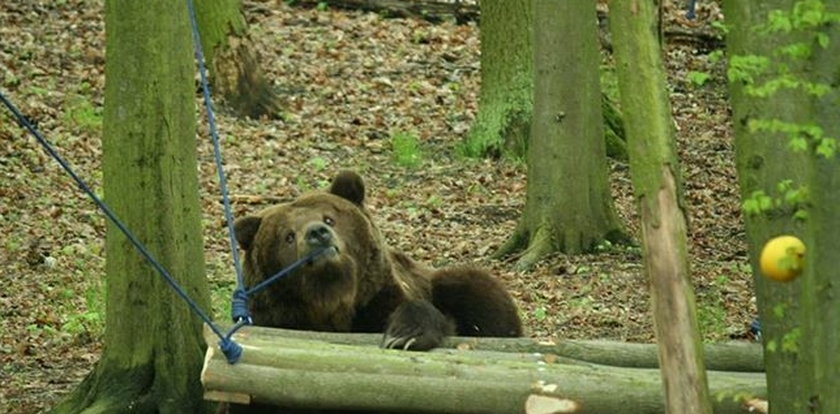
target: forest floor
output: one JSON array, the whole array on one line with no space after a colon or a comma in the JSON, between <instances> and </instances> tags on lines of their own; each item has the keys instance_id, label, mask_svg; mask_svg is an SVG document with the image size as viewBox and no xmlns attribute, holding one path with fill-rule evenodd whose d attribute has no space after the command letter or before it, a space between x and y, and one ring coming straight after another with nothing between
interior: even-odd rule
<instances>
[{"instance_id":1,"label":"forest floor","mask_svg":"<svg viewBox=\"0 0 840 414\"><path fill-rule=\"evenodd\" d=\"M352 168L362 172L368 182L370 206L391 244L418 259L439 265L458 262L477 263L492 269L515 295L531 337L592 338L644 342L653 341L648 289L638 248L615 246L597 254L576 256L553 255L528 272L513 271L513 262L486 259L511 234L524 205L526 176L523 162L467 159L458 155L457 146L465 137L476 112L479 87L479 43L477 25L383 18L376 14L350 11L292 8L282 1L248 4L248 17L264 66L286 102L283 121L237 119L223 109L218 114L228 177L237 216L262 208L272 199L291 199L305 191L324 186L339 168ZM0 413L33 413L53 405L91 370L101 350L104 318L103 245L105 221L60 169L4 111L0 113L0 284ZM709 58L711 48L694 38L669 38L666 60L688 212L691 267L704 339L711 342L743 337L755 309L740 210L723 63ZM104 13L102 0L0 2L0 87L27 114L94 188L101 188L100 147L104 85ZM200 118L200 162L207 265L216 315L223 315L234 280L218 196L217 182L204 118ZM626 163L610 161L611 181L616 207L629 232L638 240L638 223ZM700 18L690 26L674 10L667 21L670 28L706 27L722 18L715 2L701 2ZM604 60L604 90L617 94L608 56ZM392 145L399 140L419 143L416 149Z\"/></svg>"}]
</instances>

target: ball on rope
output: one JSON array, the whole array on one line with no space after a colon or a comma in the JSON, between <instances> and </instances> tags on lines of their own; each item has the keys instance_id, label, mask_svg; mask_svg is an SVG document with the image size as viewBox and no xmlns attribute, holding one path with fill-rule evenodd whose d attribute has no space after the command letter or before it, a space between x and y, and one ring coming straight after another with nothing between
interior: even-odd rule
<instances>
[{"instance_id":1,"label":"ball on rope","mask_svg":"<svg viewBox=\"0 0 840 414\"><path fill-rule=\"evenodd\" d=\"M789 235L782 235L770 239L764 246L760 255L760 269L763 275L770 279L781 282L787 282L793 280L802 272L804 264L805 246L803 242L796 237Z\"/></svg>"}]
</instances>

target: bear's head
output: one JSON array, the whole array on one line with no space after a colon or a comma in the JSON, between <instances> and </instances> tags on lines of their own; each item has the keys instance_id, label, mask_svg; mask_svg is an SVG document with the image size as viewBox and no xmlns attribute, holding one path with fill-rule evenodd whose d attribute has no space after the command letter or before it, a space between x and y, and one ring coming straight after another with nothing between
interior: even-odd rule
<instances>
[{"instance_id":1,"label":"bear's head","mask_svg":"<svg viewBox=\"0 0 840 414\"><path fill-rule=\"evenodd\" d=\"M303 325L327 325L347 322L329 321L330 316L352 308L367 296L366 288L388 265L382 250L383 244L381 237L364 206L365 188L362 178L354 172L344 171L335 178L328 191L317 191L306 194L291 202L269 207L256 214L238 219L235 224L236 239L245 252L244 267L246 284L250 287L268 278L317 249L327 250L288 275L275 282L251 300L261 302L267 308L275 308L274 304L295 304L294 310L305 309L312 314L300 316L307 320ZM269 321L260 322L261 316L254 314L257 324L273 324Z\"/></svg>"}]
</instances>

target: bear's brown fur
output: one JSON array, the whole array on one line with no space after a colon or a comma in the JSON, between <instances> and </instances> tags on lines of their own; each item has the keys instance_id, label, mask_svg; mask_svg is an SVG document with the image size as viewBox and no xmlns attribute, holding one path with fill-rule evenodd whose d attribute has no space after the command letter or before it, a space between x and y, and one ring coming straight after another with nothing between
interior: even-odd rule
<instances>
[{"instance_id":1,"label":"bear's brown fur","mask_svg":"<svg viewBox=\"0 0 840 414\"><path fill-rule=\"evenodd\" d=\"M271 276L315 249L329 248L328 252L319 256L250 298L250 310L255 324L283 328L344 332L384 332L383 347L424 350L438 346L447 335L486 336L521 336L521 322L512 299L499 282L483 271L469 267L454 267L436 270L421 264L388 247L364 204L365 186L360 176L347 170L337 176L328 191L311 192L291 202L269 207L254 215L238 219L235 226L237 240L245 252L244 267L246 284L250 287Z\"/></svg>"}]
</instances>

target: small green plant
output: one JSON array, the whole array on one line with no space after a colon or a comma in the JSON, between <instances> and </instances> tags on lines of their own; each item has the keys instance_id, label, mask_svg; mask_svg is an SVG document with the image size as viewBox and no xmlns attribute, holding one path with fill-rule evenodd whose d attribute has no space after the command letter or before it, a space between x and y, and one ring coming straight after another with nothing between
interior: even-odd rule
<instances>
[{"instance_id":1,"label":"small green plant","mask_svg":"<svg viewBox=\"0 0 840 414\"><path fill-rule=\"evenodd\" d=\"M422 159L422 154L419 143L418 137L413 133L402 131L397 131L392 134L391 141L394 161L401 166L411 168L418 167Z\"/></svg>"},{"instance_id":2,"label":"small green plant","mask_svg":"<svg viewBox=\"0 0 840 414\"><path fill-rule=\"evenodd\" d=\"M309 160L308 163L310 165L317 171L321 171L325 170L327 165L327 161L324 158L320 157L316 157Z\"/></svg>"},{"instance_id":3,"label":"small green plant","mask_svg":"<svg viewBox=\"0 0 840 414\"><path fill-rule=\"evenodd\" d=\"M540 305L533 310L533 317L538 321L542 321L546 319L547 315L547 313L546 308L542 305Z\"/></svg>"},{"instance_id":4,"label":"small green plant","mask_svg":"<svg viewBox=\"0 0 840 414\"><path fill-rule=\"evenodd\" d=\"M726 325L725 320L726 316L726 312L719 295L714 295L713 298L698 303L697 313L698 323L701 331L709 335L721 337L726 335Z\"/></svg>"},{"instance_id":5,"label":"small green plant","mask_svg":"<svg viewBox=\"0 0 840 414\"><path fill-rule=\"evenodd\" d=\"M317 4L316 9L319 11L326 11L329 9L329 5L327 2L323 1L322 1Z\"/></svg>"},{"instance_id":6,"label":"small green plant","mask_svg":"<svg viewBox=\"0 0 840 414\"><path fill-rule=\"evenodd\" d=\"M85 292L85 298L86 310L81 313L71 313L62 325L61 331L75 335L86 333L99 336L104 330L104 284L97 284L88 288ZM74 296L72 291L68 292L66 291L61 294L68 298Z\"/></svg>"},{"instance_id":7,"label":"small green plant","mask_svg":"<svg viewBox=\"0 0 840 414\"><path fill-rule=\"evenodd\" d=\"M697 87L700 87L706 84L711 77L709 73L705 72L695 71L689 71L686 76L686 77L691 83Z\"/></svg>"},{"instance_id":8,"label":"small green plant","mask_svg":"<svg viewBox=\"0 0 840 414\"><path fill-rule=\"evenodd\" d=\"M84 96L78 95L68 101L68 108L64 115L64 119L69 122L74 124L80 128L93 132L100 130L102 126L102 108L98 107L94 107L92 103Z\"/></svg>"},{"instance_id":9,"label":"small green plant","mask_svg":"<svg viewBox=\"0 0 840 414\"><path fill-rule=\"evenodd\" d=\"M427 203L429 207L435 209L440 208L443 204L443 200L440 196L436 195L432 195L427 199Z\"/></svg>"}]
</instances>

